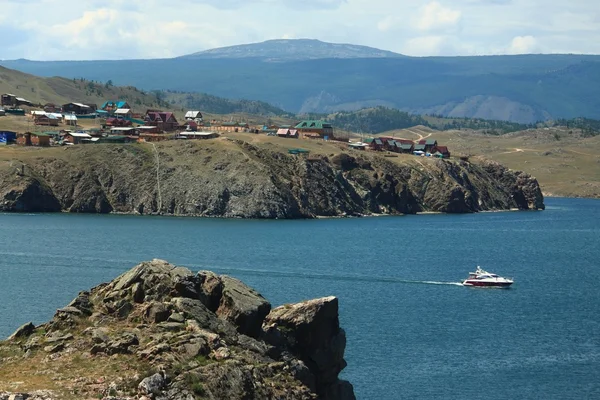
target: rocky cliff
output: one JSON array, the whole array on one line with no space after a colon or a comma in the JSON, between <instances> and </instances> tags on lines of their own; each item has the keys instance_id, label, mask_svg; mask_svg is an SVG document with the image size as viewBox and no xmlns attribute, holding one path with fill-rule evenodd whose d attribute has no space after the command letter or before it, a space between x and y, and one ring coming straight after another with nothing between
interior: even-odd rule
<instances>
[{"instance_id":1,"label":"rocky cliff","mask_svg":"<svg viewBox=\"0 0 600 400\"><path fill-rule=\"evenodd\" d=\"M154 148L151 144L79 146L30 152L27 156L0 163L0 211L59 211L93 213L121 212L126 213L190 215L251 218L310 218L324 216L415 213L426 211L457 213L510 209L544 209L543 198L536 179L525 173L509 170L499 164L483 160L466 161L423 158L408 156L390 159L372 153L339 151L308 157L287 154L280 149L224 138L213 141L160 143Z\"/></svg>"},{"instance_id":2,"label":"rocky cliff","mask_svg":"<svg viewBox=\"0 0 600 400\"><path fill-rule=\"evenodd\" d=\"M58 310L52 320L40 326L25 324L0 345L0 399L86 399L90 398L143 400L244 399L354 399L352 384L337 378L344 366L345 335L339 324L337 298L329 297L274 308L258 293L234 278L203 271L196 274L161 260L142 263L113 281L81 293L67 306ZM3 392L17 388L21 394Z\"/></svg>"}]
</instances>

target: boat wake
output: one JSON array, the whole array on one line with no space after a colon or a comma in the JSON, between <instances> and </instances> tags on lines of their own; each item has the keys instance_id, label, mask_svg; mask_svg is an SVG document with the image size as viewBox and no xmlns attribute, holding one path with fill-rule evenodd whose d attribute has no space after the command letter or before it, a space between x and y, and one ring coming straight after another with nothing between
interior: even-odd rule
<instances>
[{"instance_id":1,"label":"boat wake","mask_svg":"<svg viewBox=\"0 0 600 400\"><path fill-rule=\"evenodd\" d=\"M231 268L226 268L211 267L215 272L220 273L234 275L246 275L272 277L295 278L325 280L348 281L377 282L386 283L418 284L437 285L463 286L461 282L448 282L436 281L414 280L410 280L393 277L365 275L360 275L322 274L306 271L273 271L261 269Z\"/></svg>"},{"instance_id":2,"label":"boat wake","mask_svg":"<svg viewBox=\"0 0 600 400\"><path fill-rule=\"evenodd\" d=\"M428 281L415 281L415 283L429 284L434 285L444 285L459 286L463 286L463 283L461 282L446 282Z\"/></svg>"}]
</instances>

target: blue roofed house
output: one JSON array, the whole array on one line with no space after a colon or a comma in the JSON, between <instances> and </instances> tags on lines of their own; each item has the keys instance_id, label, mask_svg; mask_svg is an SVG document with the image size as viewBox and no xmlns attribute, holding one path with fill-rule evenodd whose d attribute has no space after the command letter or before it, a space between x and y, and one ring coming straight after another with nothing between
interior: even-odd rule
<instances>
[{"instance_id":1,"label":"blue roofed house","mask_svg":"<svg viewBox=\"0 0 600 400\"><path fill-rule=\"evenodd\" d=\"M120 100L116 101L106 101L100 108L105 111L112 114L112 113L118 109L129 109L133 108L125 101Z\"/></svg>"}]
</instances>

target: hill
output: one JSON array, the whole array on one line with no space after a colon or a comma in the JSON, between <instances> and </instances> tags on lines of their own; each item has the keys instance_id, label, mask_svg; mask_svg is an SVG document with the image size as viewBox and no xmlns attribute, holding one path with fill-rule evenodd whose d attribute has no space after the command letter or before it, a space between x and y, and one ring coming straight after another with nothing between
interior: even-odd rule
<instances>
[{"instance_id":1,"label":"hill","mask_svg":"<svg viewBox=\"0 0 600 400\"><path fill-rule=\"evenodd\" d=\"M24 98L39 106L47 103L62 104L71 102L92 103L99 106L108 100L127 100L136 112L142 112L150 108L162 108L174 111L181 117L187 109L196 109L211 114L227 114L242 113L268 117L275 116L290 117L290 113L261 101L228 99L201 93L190 93L171 91L154 90L148 92L132 86L116 86L110 79L103 82L81 79L71 79L60 77L40 77L0 66L0 93L11 93Z\"/></svg>"},{"instance_id":2,"label":"hill","mask_svg":"<svg viewBox=\"0 0 600 400\"><path fill-rule=\"evenodd\" d=\"M110 80L103 83L82 79L69 79L61 77L55 77L43 78L0 66L0 93L11 93L24 98L36 104L41 105L48 103L63 104L71 102L90 103L99 105L110 99L123 99L140 108L148 108L165 106L166 104L161 98L154 93L147 93L131 86L114 86Z\"/></svg>"},{"instance_id":3,"label":"hill","mask_svg":"<svg viewBox=\"0 0 600 400\"><path fill-rule=\"evenodd\" d=\"M275 40L269 40L264 42L224 47L202 51L181 57L182 58L194 58L198 59L221 58L235 59L244 58L258 58L275 61L305 60L327 58L388 58L405 57L400 54L370 47L350 44L345 44L329 43L311 39L279 39Z\"/></svg>"},{"instance_id":4,"label":"hill","mask_svg":"<svg viewBox=\"0 0 600 400\"><path fill-rule=\"evenodd\" d=\"M373 51L343 51L343 45L318 44L318 50L310 51L313 42L287 40L212 50L191 56L172 59L97 61L68 61L40 62L24 60L2 61L2 65L43 76L65 76L71 78L84 78L102 82L110 80L121 85L132 85L145 90L165 89L186 92L201 92L232 99L256 99L293 113L350 111L382 105L417 114L432 114L454 117L470 117L528 123L549 119L584 117L600 119L600 100L595 89L600 86L600 56L584 55L533 55L465 57L427 57L375 56Z\"/></svg>"}]
</instances>

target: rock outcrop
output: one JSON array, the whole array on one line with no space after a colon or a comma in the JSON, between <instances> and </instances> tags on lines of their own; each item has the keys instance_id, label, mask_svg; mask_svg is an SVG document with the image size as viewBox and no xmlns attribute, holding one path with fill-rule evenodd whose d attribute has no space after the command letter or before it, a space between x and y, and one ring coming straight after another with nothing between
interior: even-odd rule
<instances>
[{"instance_id":1,"label":"rock outcrop","mask_svg":"<svg viewBox=\"0 0 600 400\"><path fill-rule=\"evenodd\" d=\"M38 158L27 159L26 163L0 163L0 211L59 211L93 213L110 213L168 214L248 218L310 218L324 216L338 216L380 214L410 214L426 211L457 213L510 209L544 209L543 198L537 181L527 174L509 170L496 163L480 160L472 162L411 157L395 162L375 154L346 153L308 158L276 151L244 142L221 139L210 142L169 142L157 144L160 167L157 175L154 152L150 146L138 145L73 146L65 150L49 149Z\"/></svg>"},{"instance_id":2,"label":"rock outcrop","mask_svg":"<svg viewBox=\"0 0 600 400\"><path fill-rule=\"evenodd\" d=\"M337 378L344 367L345 334L339 323L337 298L329 297L273 308L259 293L233 278L204 271L194 274L187 269L158 260L140 264L111 282L80 293L69 305L58 310L52 320L38 327L28 324L21 327L6 341L0 343L0 399L30 399L91 398L145 400L283 398L341 400L354 399L352 384ZM2 393L11 388L11 382L18 382L24 393Z\"/></svg>"}]
</instances>

